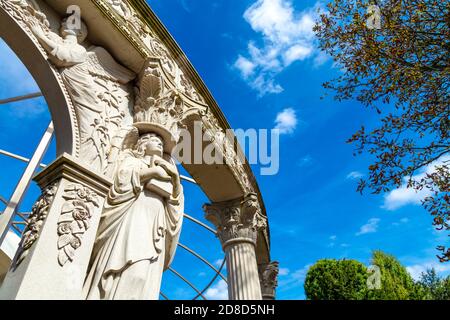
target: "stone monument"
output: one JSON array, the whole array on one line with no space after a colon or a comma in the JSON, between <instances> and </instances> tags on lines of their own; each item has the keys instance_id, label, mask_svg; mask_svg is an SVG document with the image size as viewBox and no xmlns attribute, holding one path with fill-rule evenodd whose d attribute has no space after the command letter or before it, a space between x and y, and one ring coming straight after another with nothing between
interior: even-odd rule
<instances>
[{"instance_id":1,"label":"stone monument","mask_svg":"<svg viewBox=\"0 0 450 320\"><path fill-rule=\"evenodd\" d=\"M248 162L238 161L239 147L235 145L235 137L225 139L225 145L213 138L231 127L206 86L177 44L144 0L0 0L0 35L24 63L39 85L51 112L57 143L57 159L33 178L43 190L28 219L14 258L5 260L10 266L0 288L0 299L158 299L162 275L174 259L182 226L184 210L184 196L179 173L172 152L180 138L180 128L195 134L196 123L200 123L201 133L208 137L200 146L199 154L210 145L224 150L225 162L219 165L200 163L181 163L210 200L211 204L205 205L206 218L214 225L226 256L230 299L274 299L278 264L271 264L268 220L261 194ZM6 221L1 221L0 236L7 233L12 217L3 217Z\"/></svg>"}]
</instances>

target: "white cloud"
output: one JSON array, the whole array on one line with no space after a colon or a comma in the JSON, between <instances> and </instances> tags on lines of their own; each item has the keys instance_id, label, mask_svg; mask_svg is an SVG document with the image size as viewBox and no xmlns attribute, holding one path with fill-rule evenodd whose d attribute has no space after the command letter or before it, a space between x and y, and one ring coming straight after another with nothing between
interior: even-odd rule
<instances>
[{"instance_id":1,"label":"white cloud","mask_svg":"<svg viewBox=\"0 0 450 320\"><path fill-rule=\"evenodd\" d=\"M317 53L314 59L313 64L314 67L317 68L321 66L329 60L330 58L325 52L321 51Z\"/></svg>"},{"instance_id":2,"label":"white cloud","mask_svg":"<svg viewBox=\"0 0 450 320\"><path fill-rule=\"evenodd\" d=\"M336 243L334 242L337 240L337 236L335 235L333 235L329 237L330 242L331 241L328 245L329 248L331 248L335 247Z\"/></svg>"},{"instance_id":3,"label":"white cloud","mask_svg":"<svg viewBox=\"0 0 450 320\"><path fill-rule=\"evenodd\" d=\"M438 274L442 274L447 275L450 271L450 265L448 264L441 263L437 261L430 261L420 264L413 265L405 267L407 270L413 278L415 281L420 280L421 274L426 272L428 270L434 268Z\"/></svg>"},{"instance_id":4,"label":"white cloud","mask_svg":"<svg viewBox=\"0 0 450 320\"><path fill-rule=\"evenodd\" d=\"M278 129L280 132L280 134L289 134L293 133L297 126L298 122L298 121L295 110L291 108L287 108L282 111L283 112L278 113L276 117L275 124L276 124L275 129Z\"/></svg>"},{"instance_id":5,"label":"white cloud","mask_svg":"<svg viewBox=\"0 0 450 320\"><path fill-rule=\"evenodd\" d=\"M314 57L314 65L318 66L326 62L326 56L317 49L313 28L317 15L317 9L321 7L318 1L314 7L299 12L295 11L291 0L257 0L244 12L244 18L250 25L254 31L261 34L263 46L259 47L251 40L248 45L247 57L239 55L234 65L240 71L242 76L252 88L258 91L260 95L271 93L279 93L284 90L273 78L294 62Z\"/></svg>"},{"instance_id":6,"label":"white cloud","mask_svg":"<svg viewBox=\"0 0 450 320\"><path fill-rule=\"evenodd\" d=\"M393 211L398 209L409 204L420 205L423 199L424 199L432 193L427 189L422 189L421 191L417 191L413 189L406 186L403 186L399 188L392 191L385 196L383 208L390 211Z\"/></svg>"},{"instance_id":7,"label":"white cloud","mask_svg":"<svg viewBox=\"0 0 450 320\"><path fill-rule=\"evenodd\" d=\"M223 262L223 259L217 259L213 264L217 267L221 267Z\"/></svg>"},{"instance_id":8,"label":"white cloud","mask_svg":"<svg viewBox=\"0 0 450 320\"><path fill-rule=\"evenodd\" d=\"M290 271L288 268L280 268L279 271L279 276L285 276L289 275Z\"/></svg>"},{"instance_id":9,"label":"white cloud","mask_svg":"<svg viewBox=\"0 0 450 320\"><path fill-rule=\"evenodd\" d=\"M220 280L220 281L206 291L205 296L208 300L228 300L228 288L227 284L224 280Z\"/></svg>"},{"instance_id":10,"label":"white cloud","mask_svg":"<svg viewBox=\"0 0 450 320\"><path fill-rule=\"evenodd\" d=\"M393 226L398 226L402 224L405 224L409 222L409 219L407 218L403 218L401 219L397 222L392 223Z\"/></svg>"},{"instance_id":11,"label":"white cloud","mask_svg":"<svg viewBox=\"0 0 450 320\"><path fill-rule=\"evenodd\" d=\"M313 264L309 264L304 267L292 273L292 279L298 281L298 282L302 282L305 280L306 276L307 273L309 269L312 265Z\"/></svg>"},{"instance_id":12,"label":"white cloud","mask_svg":"<svg viewBox=\"0 0 450 320\"><path fill-rule=\"evenodd\" d=\"M377 232L378 228L378 225L380 221L380 219L376 218L371 218L367 223L362 226L361 226L360 230L355 234L358 236L370 233L374 233Z\"/></svg>"},{"instance_id":13,"label":"white cloud","mask_svg":"<svg viewBox=\"0 0 450 320\"><path fill-rule=\"evenodd\" d=\"M313 49L309 47L306 47L302 45L295 45L291 47L283 54L284 65L288 66L298 60L302 60L308 57L312 53Z\"/></svg>"},{"instance_id":14,"label":"white cloud","mask_svg":"<svg viewBox=\"0 0 450 320\"><path fill-rule=\"evenodd\" d=\"M290 272L289 275L279 280L279 290L285 291L290 290L290 289L299 287L300 288L305 280L307 272L312 265L313 264L307 264L302 268L298 269L293 272Z\"/></svg>"},{"instance_id":15,"label":"white cloud","mask_svg":"<svg viewBox=\"0 0 450 320\"><path fill-rule=\"evenodd\" d=\"M259 91L260 95L263 95L267 93L280 93L284 91L284 90L279 84L275 83L274 79L269 79L264 75L261 74L255 78L251 81L250 86L258 91Z\"/></svg>"},{"instance_id":16,"label":"white cloud","mask_svg":"<svg viewBox=\"0 0 450 320\"><path fill-rule=\"evenodd\" d=\"M416 190L412 188L409 188L407 184L408 178L405 178L402 186L398 188L393 190L385 195L383 208L390 211L393 211L410 204L415 205L420 205L424 199L432 194L430 190L425 188L421 190ZM427 177L425 176L434 172L437 166L441 166L442 164L450 161L450 156L443 156L438 160L424 168L422 172L412 177L413 181L419 181Z\"/></svg>"},{"instance_id":17,"label":"white cloud","mask_svg":"<svg viewBox=\"0 0 450 320\"><path fill-rule=\"evenodd\" d=\"M236 61L234 66L240 70L242 75L244 78L248 78L253 73L256 66L255 63L254 63L248 59L240 55Z\"/></svg>"},{"instance_id":18,"label":"white cloud","mask_svg":"<svg viewBox=\"0 0 450 320\"><path fill-rule=\"evenodd\" d=\"M354 171L350 172L347 176L347 180L348 179L356 180L361 178L365 175L364 174L358 171Z\"/></svg>"}]
</instances>

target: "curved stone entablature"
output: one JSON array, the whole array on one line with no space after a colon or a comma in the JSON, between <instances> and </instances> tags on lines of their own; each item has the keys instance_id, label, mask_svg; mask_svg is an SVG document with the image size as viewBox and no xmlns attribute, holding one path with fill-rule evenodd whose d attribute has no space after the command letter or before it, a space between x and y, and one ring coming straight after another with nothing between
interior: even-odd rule
<instances>
[{"instance_id":1,"label":"curved stone entablature","mask_svg":"<svg viewBox=\"0 0 450 320\"><path fill-rule=\"evenodd\" d=\"M184 115L182 122L184 126L191 129L193 120L202 120L203 129L211 138L211 143L220 144L214 140L218 132L224 133L230 126L211 94L185 55L145 1L103 0L0 0L0 15L7 15L10 21L15 20L21 31L20 36L33 44L40 51L40 57L29 57L30 53L22 52L26 46L13 48L32 73L46 98L55 124L59 155L65 152L84 161L100 174L108 175L115 160L115 151L122 143L121 128L132 125L140 86L138 75L150 64L154 67L164 87L164 92L181 101ZM225 164L212 166L202 165L183 165L199 184L213 203L241 198L250 193L257 195L262 215L266 216L264 205L258 186L249 165L239 161L240 148L235 149L235 138L225 140ZM71 37L64 29L65 22L62 18L67 16L67 7L75 5L81 9L81 17L88 28ZM268 226L261 231L257 241L257 251L258 263L270 263ZM44 70L44 59L48 61L53 79L48 83L48 75L40 77L39 73ZM11 46L11 36L4 29L2 35ZM216 181L221 181L227 187L217 185ZM2 26L8 23L3 18Z\"/></svg>"}]
</instances>

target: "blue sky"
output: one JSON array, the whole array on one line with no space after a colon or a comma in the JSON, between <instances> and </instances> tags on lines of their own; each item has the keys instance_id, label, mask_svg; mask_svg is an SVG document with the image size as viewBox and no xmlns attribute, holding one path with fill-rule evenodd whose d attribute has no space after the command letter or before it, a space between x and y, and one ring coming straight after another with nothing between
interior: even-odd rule
<instances>
[{"instance_id":1,"label":"blue sky","mask_svg":"<svg viewBox=\"0 0 450 320\"><path fill-rule=\"evenodd\" d=\"M368 264L372 250L379 249L397 256L414 276L432 265L442 274L448 274L450 265L440 265L435 257L437 244L445 244L447 236L432 229L431 218L419 204L421 196L404 188L385 195L356 194L357 180L365 175L371 159L367 156L353 157L353 147L344 142L362 125L373 128L380 116L353 101L338 103L326 94L321 84L339 75L339 71L328 58L319 52L311 28L319 2L306 0L149 0L150 5L177 41L203 79L234 128L281 128L280 171L276 176L259 176L258 166L254 167L264 199L270 221L273 260L279 260L281 269L278 292L278 299L304 299L303 282L308 267L320 258L339 258L356 259ZM26 102L0 106L0 148L25 156L30 156L50 118L43 98ZM0 98L39 91L25 69L5 44L0 43ZM190 246L215 263L220 263L222 253L217 241L205 231L186 221L181 242ZM173 267L200 287L205 286L213 274L208 269L180 249ZM0 171L0 194L9 197L24 167L22 163L0 156L0 166L9 169ZM186 185L187 213L203 220L201 205L208 201L196 186ZM192 298L196 293L171 275L166 274L163 291L172 298ZM38 193L38 188L33 185L22 207L23 212L29 210ZM215 298L224 297L224 284L217 281L207 297ZM54 158L55 149L53 144L44 160L48 163Z\"/></svg>"}]
</instances>

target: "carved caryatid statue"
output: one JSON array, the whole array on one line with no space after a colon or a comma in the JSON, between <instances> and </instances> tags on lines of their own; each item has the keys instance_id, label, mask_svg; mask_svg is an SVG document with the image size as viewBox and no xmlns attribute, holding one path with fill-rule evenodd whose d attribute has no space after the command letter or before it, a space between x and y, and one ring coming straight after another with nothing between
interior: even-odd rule
<instances>
[{"instance_id":1,"label":"carved caryatid statue","mask_svg":"<svg viewBox=\"0 0 450 320\"><path fill-rule=\"evenodd\" d=\"M133 90L126 85L136 76L133 72L118 64L106 49L94 45L87 48L83 45L88 33L86 25L81 21L79 30L68 24L66 18L61 22L60 36L35 20L29 20L30 29L47 52L50 60L60 69L62 78L71 97L76 110L81 140L80 157L94 169L101 173L106 173L108 162L108 156L111 146L111 140L125 121L126 113L131 118L129 105L131 101L129 92Z\"/></svg>"},{"instance_id":2,"label":"carved caryatid statue","mask_svg":"<svg viewBox=\"0 0 450 320\"><path fill-rule=\"evenodd\" d=\"M181 114L173 111L177 104L177 96L165 91L164 83L154 64L144 68L137 85L137 96L135 110L134 125L125 137L122 151L118 157L114 171L114 182L104 207L87 277L85 282L84 291L86 299L158 299L163 271L168 268L174 256L181 230L184 206L184 197L179 175L175 162L170 155L177 141L178 122Z\"/></svg>"},{"instance_id":3,"label":"carved caryatid statue","mask_svg":"<svg viewBox=\"0 0 450 320\"><path fill-rule=\"evenodd\" d=\"M163 157L164 139L156 133L142 133L134 148L125 150L116 171L113 185L104 208L87 278L85 284L84 293L87 299L158 299L162 274L169 266L173 258L181 229L184 203L183 194L179 176L175 164L167 157Z\"/></svg>"}]
</instances>

